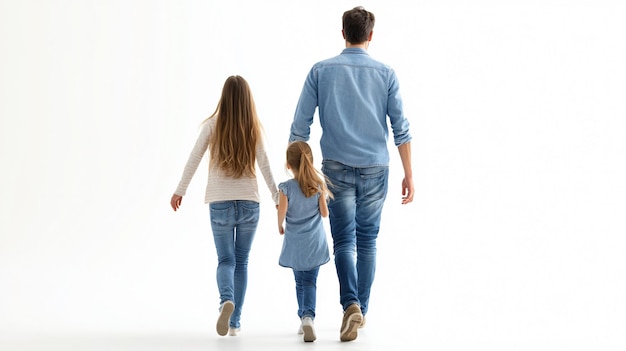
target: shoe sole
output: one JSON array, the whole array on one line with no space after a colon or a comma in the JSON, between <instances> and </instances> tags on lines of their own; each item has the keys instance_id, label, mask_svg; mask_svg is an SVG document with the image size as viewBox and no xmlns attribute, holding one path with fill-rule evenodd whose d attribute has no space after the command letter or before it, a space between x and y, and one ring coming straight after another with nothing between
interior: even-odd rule
<instances>
[{"instance_id":1,"label":"shoe sole","mask_svg":"<svg viewBox=\"0 0 626 351\"><path fill-rule=\"evenodd\" d=\"M222 307L216 326L216 330L219 336L224 336L228 333L229 329L229 324L230 318L234 310L234 304L230 302L226 302Z\"/></svg>"},{"instance_id":2,"label":"shoe sole","mask_svg":"<svg viewBox=\"0 0 626 351\"><path fill-rule=\"evenodd\" d=\"M359 313L354 313L348 317L345 328L341 331L340 340L343 341L352 341L356 339L358 335L358 329L362 322L363 316Z\"/></svg>"},{"instance_id":3,"label":"shoe sole","mask_svg":"<svg viewBox=\"0 0 626 351\"><path fill-rule=\"evenodd\" d=\"M304 334L303 338L305 342L312 342L316 340L316 337L315 332L313 327L308 325L306 325L302 327L303 333Z\"/></svg>"}]
</instances>

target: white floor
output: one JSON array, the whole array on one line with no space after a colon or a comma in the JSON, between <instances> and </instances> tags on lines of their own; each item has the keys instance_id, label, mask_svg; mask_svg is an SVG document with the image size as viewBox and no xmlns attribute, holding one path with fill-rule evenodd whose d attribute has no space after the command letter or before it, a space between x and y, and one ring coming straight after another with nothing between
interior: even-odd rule
<instances>
[{"instance_id":1,"label":"white floor","mask_svg":"<svg viewBox=\"0 0 626 351\"><path fill-rule=\"evenodd\" d=\"M250 350L309 350L313 349L330 351L337 350L379 351L396 350L516 350L619 350L623 351L624 344L619 344L600 341L589 341L579 342L574 340L498 341L487 340L481 341L468 341L441 339L430 337L423 339L416 330L410 328L400 331L362 330L357 340L346 343L339 342L337 330L322 327L316 331L318 338L314 343L304 343L299 335L294 333L264 332L255 332L243 333L236 337L220 337L213 333L199 334L140 334L60 335L50 336L40 335L0 337L0 351L101 351L107 350L124 351L166 351L219 350L229 351Z\"/></svg>"},{"instance_id":2,"label":"white floor","mask_svg":"<svg viewBox=\"0 0 626 351\"><path fill-rule=\"evenodd\" d=\"M338 338L338 333L334 330L321 328L317 332L318 340L313 343L304 343L301 337L295 333L288 333L251 331L235 337L219 337L216 333L196 334L126 334L94 335L54 336L33 336L0 340L0 349L5 350L17 351L62 350L66 351L79 350L93 351L106 350L127 351L148 350L175 350L180 351L203 350L290 350L309 349L313 348L327 350L382 350L392 340L377 339L364 330L356 341L349 343L341 343ZM403 340L400 345L405 344Z\"/></svg>"},{"instance_id":3,"label":"white floor","mask_svg":"<svg viewBox=\"0 0 626 351\"><path fill-rule=\"evenodd\" d=\"M545 315L536 315L536 324L532 326L520 323L520 319L527 319L529 315L512 315L509 319L486 321L485 317L494 317L487 311L482 315L476 314L475 322L461 321L453 316L441 318L432 313L438 308L425 309L422 314L415 314L411 311L402 312L398 305L380 304L377 313L371 313L364 328L360 329L358 338L351 342L339 342L340 316L335 313L318 317L316 321L317 341L306 344L297 333L298 322L278 313L274 318L248 318L246 326L238 336L218 336L214 329L213 321L208 322L205 331L178 332L174 331L152 332L121 332L43 333L0 333L0 350L5 351L165 351L221 350L228 351L255 350L282 351L311 350L373 351L410 350L446 351L450 350L511 351L521 350L544 351L564 350L573 351L582 350L623 351L626 341L616 328L607 328L606 321L597 321L596 327L586 330L579 324L556 319L548 320ZM459 310L458 318L463 318L464 312Z\"/></svg>"}]
</instances>

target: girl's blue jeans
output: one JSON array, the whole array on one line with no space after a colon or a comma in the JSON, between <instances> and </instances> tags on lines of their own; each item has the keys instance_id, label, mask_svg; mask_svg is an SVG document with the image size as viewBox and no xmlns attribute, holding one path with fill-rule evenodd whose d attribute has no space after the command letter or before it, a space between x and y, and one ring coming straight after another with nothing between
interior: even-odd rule
<instances>
[{"instance_id":1,"label":"girl's blue jeans","mask_svg":"<svg viewBox=\"0 0 626 351\"><path fill-rule=\"evenodd\" d=\"M244 302L248 279L247 269L249 253L253 242L259 218L260 209L258 202L237 200L210 203L210 213L211 225L218 259L217 274L217 283L220 295L220 303L230 300L234 303L235 308L230 320L230 328L239 328L242 309Z\"/></svg>"},{"instance_id":2,"label":"girl's blue jeans","mask_svg":"<svg viewBox=\"0 0 626 351\"><path fill-rule=\"evenodd\" d=\"M296 291L298 306L298 318L308 317L315 318L316 300L316 283L319 270L319 266L309 271L299 271L293 270L296 284Z\"/></svg>"}]
</instances>

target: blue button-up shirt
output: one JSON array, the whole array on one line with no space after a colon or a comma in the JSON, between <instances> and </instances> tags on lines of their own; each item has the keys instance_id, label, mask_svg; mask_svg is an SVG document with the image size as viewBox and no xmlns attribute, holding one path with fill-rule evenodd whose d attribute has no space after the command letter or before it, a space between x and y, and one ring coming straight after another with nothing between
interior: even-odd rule
<instances>
[{"instance_id":1,"label":"blue button-up shirt","mask_svg":"<svg viewBox=\"0 0 626 351\"><path fill-rule=\"evenodd\" d=\"M338 56L316 63L311 69L306 79L296 110L291 129L290 142L309 139L311 124L317 107L322 133L320 143L323 159L336 161L352 167L365 167L389 164L389 153L387 148L388 132L387 116L393 132L396 147L412 140L409 131L409 123L404 116L398 81L394 71L388 66L370 57L366 50L359 48L346 48Z\"/></svg>"}]
</instances>

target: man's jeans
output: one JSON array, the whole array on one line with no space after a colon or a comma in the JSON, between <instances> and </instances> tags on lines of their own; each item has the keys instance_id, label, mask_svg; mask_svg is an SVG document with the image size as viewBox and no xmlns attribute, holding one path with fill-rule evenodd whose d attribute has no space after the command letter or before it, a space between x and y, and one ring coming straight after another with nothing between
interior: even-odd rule
<instances>
[{"instance_id":1,"label":"man's jeans","mask_svg":"<svg viewBox=\"0 0 626 351\"><path fill-rule=\"evenodd\" d=\"M230 320L230 328L239 328L241 312L244 301L247 285L247 268L249 254L258 223L260 210L258 202L248 201L225 201L210 203L210 211L211 225L218 257L217 280L221 303L229 300L234 302L235 308Z\"/></svg>"},{"instance_id":2,"label":"man's jeans","mask_svg":"<svg viewBox=\"0 0 626 351\"><path fill-rule=\"evenodd\" d=\"M293 270L296 284L296 290L298 305L298 316L301 318L306 317L315 318L316 300L316 283L319 270L319 266L309 271L299 271Z\"/></svg>"},{"instance_id":3,"label":"man's jeans","mask_svg":"<svg viewBox=\"0 0 626 351\"><path fill-rule=\"evenodd\" d=\"M322 170L330 182L329 187L335 198L329 202L330 226L332 235L336 268L340 286L340 301L344 310L353 303L359 303L363 314L367 313L371 288L375 273L376 263L376 241L378 234L383 205L387 194L389 166L377 166L361 168L350 167L334 161L324 160Z\"/></svg>"}]
</instances>

